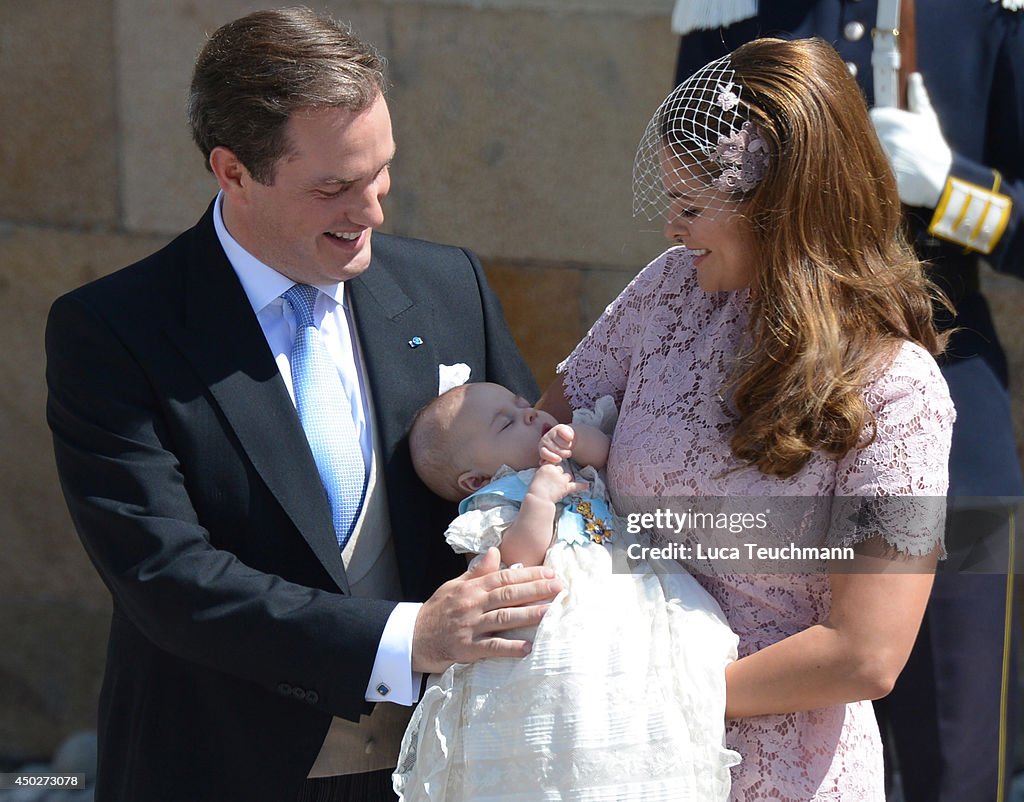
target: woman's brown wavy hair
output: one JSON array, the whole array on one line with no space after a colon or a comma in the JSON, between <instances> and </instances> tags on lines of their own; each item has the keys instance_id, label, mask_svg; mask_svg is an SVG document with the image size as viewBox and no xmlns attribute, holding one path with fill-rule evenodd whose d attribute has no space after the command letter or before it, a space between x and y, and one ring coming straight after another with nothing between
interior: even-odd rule
<instances>
[{"instance_id":1,"label":"woman's brown wavy hair","mask_svg":"<svg viewBox=\"0 0 1024 802\"><path fill-rule=\"evenodd\" d=\"M734 454L769 475L787 478L801 469L816 449L837 457L874 439L875 425L864 396L865 385L890 361L901 340L910 340L938 355L946 342L933 323L933 301L943 301L905 238L895 179L873 129L860 90L835 50L820 38L792 41L764 39L745 44L730 57L750 117L768 140L771 158L765 175L743 210L753 227L758 263L753 285L749 351L743 354L729 390L740 419L730 443Z\"/></svg>"}]
</instances>

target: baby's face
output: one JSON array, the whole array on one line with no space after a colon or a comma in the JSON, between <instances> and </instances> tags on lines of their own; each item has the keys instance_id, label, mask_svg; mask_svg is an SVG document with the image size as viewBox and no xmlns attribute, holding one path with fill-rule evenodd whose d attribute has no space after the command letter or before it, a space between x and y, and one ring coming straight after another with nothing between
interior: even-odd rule
<instances>
[{"instance_id":1,"label":"baby's face","mask_svg":"<svg viewBox=\"0 0 1024 802\"><path fill-rule=\"evenodd\" d=\"M532 408L528 402L503 386L487 383L475 383L468 386L463 403L456 417L455 424L464 445L464 452L472 464L472 469L491 477L503 464L518 470L539 466L539 442L544 433L558 423L549 413Z\"/></svg>"}]
</instances>

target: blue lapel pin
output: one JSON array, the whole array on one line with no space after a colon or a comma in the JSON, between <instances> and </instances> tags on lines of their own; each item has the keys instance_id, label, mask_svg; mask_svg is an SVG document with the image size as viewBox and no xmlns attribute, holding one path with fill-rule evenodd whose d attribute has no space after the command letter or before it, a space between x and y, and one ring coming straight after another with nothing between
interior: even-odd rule
<instances>
[{"instance_id":1,"label":"blue lapel pin","mask_svg":"<svg viewBox=\"0 0 1024 802\"><path fill-rule=\"evenodd\" d=\"M416 348L422 345L424 341L420 336L415 336L408 341L409 348Z\"/></svg>"}]
</instances>

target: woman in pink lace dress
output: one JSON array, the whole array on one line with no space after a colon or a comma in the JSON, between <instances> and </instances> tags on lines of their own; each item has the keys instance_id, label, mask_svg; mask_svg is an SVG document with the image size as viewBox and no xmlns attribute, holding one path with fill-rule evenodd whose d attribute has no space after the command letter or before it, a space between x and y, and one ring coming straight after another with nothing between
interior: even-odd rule
<instances>
[{"instance_id":1,"label":"woman in pink lace dress","mask_svg":"<svg viewBox=\"0 0 1024 802\"><path fill-rule=\"evenodd\" d=\"M654 116L637 157L635 208L664 213L673 247L645 268L611 305L560 368L561 378L541 403L560 417L609 393L621 407L608 462L608 485L619 513L650 512L681 498L735 499L761 497L850 497L935 499L945 494L953 407L932 355L944 345L932 322L933 291L900 233L897 190L856 85L831 47L819 40L758 40L704 68L674 91ZM885 800L879 733L869 700L886 694L908 658L930 590L932 569L941 552L941 506L937 515L880 515L850 532L816 531L817 543L859 543L855 561L818 572L731 572L724 564L699 578L720 604L740 641L740 657L727 670L727 742L743 759L733 770L733 800Z\"/></svg>"}]
</instances>

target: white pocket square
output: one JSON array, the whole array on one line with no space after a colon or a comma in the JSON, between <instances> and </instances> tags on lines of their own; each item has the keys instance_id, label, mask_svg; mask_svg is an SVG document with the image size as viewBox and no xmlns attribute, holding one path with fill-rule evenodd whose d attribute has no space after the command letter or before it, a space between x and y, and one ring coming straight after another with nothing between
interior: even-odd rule
<instances>
[{"instance_id":1,"label":"white pocket square","mask_svg":"<svg viewBox=\"0 0 1024 802\"><path fill-rule=\"evenodd\" d=\"M471 368L464 363L457 363L453 365L439 365L439 382L438 395L441 395L453 388L461 385L467 382L471 373Z\"/></svg>"}]
</instances>

